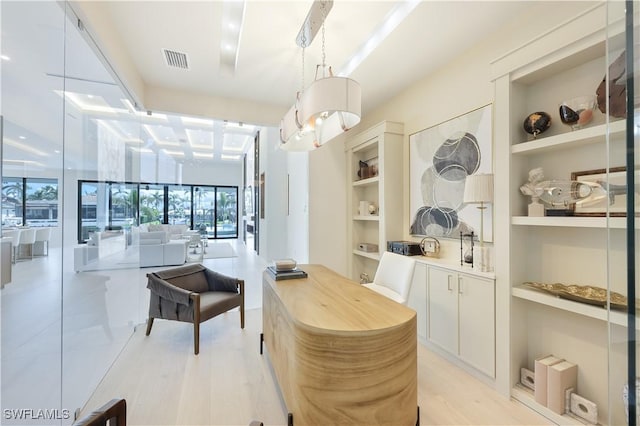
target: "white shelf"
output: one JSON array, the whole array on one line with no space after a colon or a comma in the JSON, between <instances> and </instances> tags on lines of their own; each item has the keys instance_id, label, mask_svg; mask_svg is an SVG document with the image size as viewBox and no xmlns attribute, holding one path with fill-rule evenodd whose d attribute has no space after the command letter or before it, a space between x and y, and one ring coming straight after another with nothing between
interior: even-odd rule
<instances>
[{"instance_id":1,"label":"white shelf","mask_svg":"<svg viewBox=\"0 0 640 426\"><path fill-rule=\"evenodd\" d=\"M377 215L370 215L366 216L362 215L358 215L353 217L354 220L367 221L379 221L380 219L381 218Z\"/></svg>"},{"instance_id":2,"label":"white shelf","mask_svg":"<svg viewBox=\"0 0 640 426\"><path fill-rule=\"evenodd\" d=\"M380 260L380 254L377 252L367 252L353 249L353 254L367 258L378 261Z\"/></svg>"},{"instance_id":3,"label":"white shelf","mask_svg":"<svg viewBox=\"0 0 640 426\"><path fill-rule=\"evenodd\" d=\"M522 154L526 155L552 152L556 150L579 147L595 143L604 143L607 130L607 125L604 124L595 126L531 141L520 143L511 147L512 154ZM616 136L623 135L625 131L625 120L621 120L610 123L610 136Z\"/></svg>"},{"instance_id":4,"label":"white shelf","mask_svg":"<svg viewBox=\"0 0 640 426\"><path fill-rule=\"evenodd\" d=\"M366 186L376 184L379 182L379 176L375 176L375 177L363 179L358 181L354 181L353 184L354 187L362 186Z\"/></svg>"},{"instance_id":5,"label":"white shelf","mask_svg":"<svg viewBox=\"0 0 640 426\"><path fill-rule=\"evenodd\" d=\"M558 227L600 228L607 228L607 218L603 217L561 216L563 217L550 216L540 217L516 216L512 216L512 224L520 226L535 226ZM613 217L608 219L608 227L615 229L626 229L626 217Z\"/></svg>"},{"instance_id":6,"label":"white shelf","mask_svg":"<svg viewBox=\"0 0 640 426\"><path fill-rule=\"evenodd\" d=\"M544 305L581 315L600 320L605 321L609 320L611 323L626 327L627 323L627 319L625 311L619 310L612 310L608 313L604 307L597 306L565 299L533 289L523 285L512 287L512 295L519 298ZM636 330L640 330L640 320L636 319Z\"/></svg>"},{"instance_id":7,"label":"white shelf","mask_svg":"<svg viewBox=\"0 0 640 426\"><path fill-rule=\"evenodd\" d=\"M520 402L536 411L556 424L561 425L576 425L581 426L591 424L584 420L580 419L576 416L569 414L562 415L558 414L546 407L536 402L533 391L520 384L516 384L512 389L512 397Z\"/></svg>"}]
</instances>

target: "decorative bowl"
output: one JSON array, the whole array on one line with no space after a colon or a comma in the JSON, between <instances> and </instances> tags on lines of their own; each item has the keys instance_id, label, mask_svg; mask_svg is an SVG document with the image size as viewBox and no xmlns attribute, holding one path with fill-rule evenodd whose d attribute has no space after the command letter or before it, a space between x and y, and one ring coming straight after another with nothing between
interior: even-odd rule
<instances>
[{"instance_id":1,"label":"decorative bowl","mask_svg":"<svg viewBox=\"0 0 640 426\"><path fill-rule=\"evenodd\" d=\"M587 95L564 101L559 105L559 113L561 121L565 124L570 125L573 130L581 128L592 121L595 107L596 107L596 95Z\"/></svg>"},{"instance_id":2,"label":"decorative bowl","mask_svg":"<svg viewBox=\"0 0 640 426\"><path fill-rule=\"evenodd\" d=\"M542 111L538 111L528 115L525 119L523 123L523 127L526 132L532 135L534 139L540 134L547 130L552 124L550 115L547 113Z\"/></svg>"}]
</instances>

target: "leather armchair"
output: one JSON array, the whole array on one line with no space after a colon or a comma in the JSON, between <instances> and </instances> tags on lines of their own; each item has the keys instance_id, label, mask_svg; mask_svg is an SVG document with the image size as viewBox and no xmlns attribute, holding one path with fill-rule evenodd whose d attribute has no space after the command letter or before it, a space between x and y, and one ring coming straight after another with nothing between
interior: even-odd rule
<instances>
[{"instance_id":1,"label":"leather armchair","mask_svg":"<svg viewBox=\"0 0 640 426\"><path fill-rule=\"evenodd\" d=\"M149 318L147 324L146 336L149 335L155 318L173 320L194 323L194 354L199 354L199 331L201 323L236 307L240 307L240 316L241 328L244 329L244 280L234 278L212 271L200 264L193 264L147 274L148 282L147 287L150 291Z\"/></svg>"}]
</instances>

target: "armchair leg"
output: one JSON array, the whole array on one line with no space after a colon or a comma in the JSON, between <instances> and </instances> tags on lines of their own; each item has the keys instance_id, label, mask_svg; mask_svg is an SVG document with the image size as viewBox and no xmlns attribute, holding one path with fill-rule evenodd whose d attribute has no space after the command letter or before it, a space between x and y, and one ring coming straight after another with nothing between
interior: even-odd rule
<instances>
[{"instance_id":1,"label":"armchair leg","mask_svg":"<svg viewBox=\"0 0 640 426\"><path fill-rule=\"evenodd\" d=\"M199 322L195 321L194 322L194 354L197 355L199 354Z\"/></svg>"},{"instance_id":2,"label":"armchair leg","mask_svg":"<svg viewBox=\"0 0 640 426\"><path fill-rule=\"evenodd\" d=\"M245 323L245 318L244 305L241 305L240 308L240 313L241 329L244 329Z\"/></svg>"},{"instance_id":3,"label":"armchair leg","mask_svg":"<svg viewBox=\"0 0 640 426\"><path fill-rule=\"evenodd\" d=\"M149 317L147 322L146 335L147 336L151 335L150 334L154 319L155 318Z\"/></svg>"}]
</instances>

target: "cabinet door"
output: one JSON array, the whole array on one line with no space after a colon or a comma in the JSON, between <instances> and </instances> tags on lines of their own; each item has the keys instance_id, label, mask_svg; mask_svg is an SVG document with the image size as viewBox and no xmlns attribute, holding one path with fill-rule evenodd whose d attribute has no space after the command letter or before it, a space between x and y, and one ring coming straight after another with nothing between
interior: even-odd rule
<instances>
[{"instance_id":1,"label":"cabinet door","mask_svg":"<svg viewBox=\"0 0 640 426\"><path fill-rule=\"evenodd\" d=\"M417 334L419 339L426 341L427 337L427 265L420 263L416 263L410 292L407 305L416 311L417 315Z\"/></svg>"},{"instance_id":2,"label":"cabinet door","mask_svg":"<svg viewBox=\"0 0 640 426\"><path fill-rule=\"evenodd\" d=\"M457 302L457 274L436 268L428 268L428 288L429 292L428 315L428 319L429 340L446 350L454 354L458 354L458 325Z\"/></svg>"},{"instance_id":3,"label":"cabinet door","mask_svg":"<svg viewBox=\"0 0 640 426\"><path fill-rule=\"evenodd\" d=\"M459 354L460 358L490 376L495 378L495 314L494 281L460 274L458 281L459 321Z\"/></svg>"}]
</instances>

